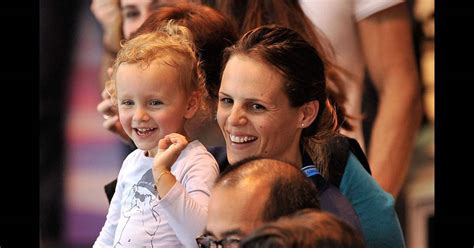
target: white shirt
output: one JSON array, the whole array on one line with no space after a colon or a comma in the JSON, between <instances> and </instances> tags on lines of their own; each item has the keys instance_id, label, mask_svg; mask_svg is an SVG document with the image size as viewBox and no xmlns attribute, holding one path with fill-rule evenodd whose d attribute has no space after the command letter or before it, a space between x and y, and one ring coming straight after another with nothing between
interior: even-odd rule
<instances>
[{"instance_id":1,"label":"white shirt","mask_svg":"<svg viewBox=\"0 0 474 248\"><path fill-rule=\"evenodd\" d=\"M194 239L204 231L207 219L207 209L210 191L215 179L219 173L217 163L214 158L199 141L193 141L187 145L171 168L171 173L175 176L177 181L166 195L159 199L156 195L157 193L154 189L154 181L151 169L154 157L146 157L144 151L138 149L127 156L119 173L118 180L115 193L111 201L106 221L93 247L198 247Z\"/></svg>"}]
</instances>

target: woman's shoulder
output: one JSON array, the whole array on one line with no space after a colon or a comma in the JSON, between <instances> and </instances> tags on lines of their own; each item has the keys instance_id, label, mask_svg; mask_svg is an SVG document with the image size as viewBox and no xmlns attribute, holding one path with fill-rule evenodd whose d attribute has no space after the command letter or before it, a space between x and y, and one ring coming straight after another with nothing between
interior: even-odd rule
<instances>
[{"instance_id":1,"label":"woman's shoulder","mask_svg":"<svg viewBox=\"0 0 474 248\"><path fill-rule=\"evenodd\" d=\"M218 163L220 172L223 172L229 165L227 158L226 150L224 146L208 146L207 149L214 157Z\"/></svg>"},{"instance_id":2,"label":"woman's shoulder","mask_svg":"<svg viewBox=\"0 0 474 248\"><path fill-rule=\"evenodd\" d=\"M360 163L365 170L370 174L371 174L369 165L367 159L360 146L356 140L343 135L339 135L330 139L328 143L329 151L329 182L338 187L339 187L347 166L349 162L353 164L354 160L349 160L350 153L355 156L355 162Z\"/></svg>"}]
</instances>

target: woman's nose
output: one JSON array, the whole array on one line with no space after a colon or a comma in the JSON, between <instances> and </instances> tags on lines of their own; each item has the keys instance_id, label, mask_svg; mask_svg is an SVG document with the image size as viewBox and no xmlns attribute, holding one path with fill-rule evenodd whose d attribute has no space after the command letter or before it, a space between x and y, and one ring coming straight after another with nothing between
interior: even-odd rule
<instances>
[{"instance_id":1,"label":"woman's nose","mask_svg":"<svg viewBox=\"0 0 474 248\"><path fill-rule=\"evenodd\" d=\"M228 117L228 123L235 126L244 125L247 123L247 120L245 112L242 108L234 105L234 107L232 108Z\"/></svg>"}]
</instances>

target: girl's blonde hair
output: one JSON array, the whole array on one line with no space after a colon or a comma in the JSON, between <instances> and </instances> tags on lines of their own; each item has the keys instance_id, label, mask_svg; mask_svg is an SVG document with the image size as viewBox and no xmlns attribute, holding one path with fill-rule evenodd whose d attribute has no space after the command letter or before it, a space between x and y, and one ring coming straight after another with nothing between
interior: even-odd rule
<instances>
[{"instance_id":1,"label":"girl's blonde hair","mask_svg":"<svg viewBox=\"0 0 474 248\"><path fill-rule=\"evenodd\" d=\"M159 63L168 65L176 69L179 80L177 83L180 83L186 95L189 95L194 92L199 92L199 103L202 109L207 109L204 99L207 95L204 82L205 78L200 66L200 62L196 55L196 51L191 33L186 27L175 24L173 20L170 21L161 26L157 32L148 33L140 35L123 43L113 66L113 71L111 79L106 84L106 89L114 103L117 104L116 93L116 76L119 66L124 63L131 64L138 64L144 69L148 68L152 63Z\"/></svg>"}]
</instances>

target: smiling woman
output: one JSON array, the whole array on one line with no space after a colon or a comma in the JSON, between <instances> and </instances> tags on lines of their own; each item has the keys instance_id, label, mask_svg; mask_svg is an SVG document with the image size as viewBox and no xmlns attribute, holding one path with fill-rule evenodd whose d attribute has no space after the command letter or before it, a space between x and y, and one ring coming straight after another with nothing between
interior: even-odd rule
<instances>
[{"instance_id":1,"label":"smiling woman","mask_svg":"<svg viewBox=\"0 0 474 248\"><path fill-rule=\"evenodd\" d=\"M360 228L369 247L404 247L403 235L393 206L394 202L393 197L382 189L369 174L365 156L358 152L360 148L357 143L339 134L340 123L338 123L335 109L326 92L326 72L323 56L297 33L290 29L274 25L258 27L248 32L233 46L227 49L224 58L224 67L219 95L217 119L226 142L227 161L232 164L249 157L256 156L280 160L296 165L305 172L308 177L314 176L314 172L320 173L328 182L319 195L322 209L333 213L356 228ZM349 144L340 146L334 148L333 144ZM311 167L313 171L309 173L305 169Z\"/></svg>"},{"instance_id":2,"label":"smiling woman","mask_svg":"<svg viewBox=\"0 0 474 248\"><path fill-rule=\"evenodd\" d=\"M220 91L218 110L217 118L226 142L227 153L229 162L233 163L249 156L256 155L261 155L301 164L301 157L299 153L299 139L294 138L300 136L304 126L314 121L318 108L318 102L313 102L301 108L291 107L288 98L282 89L283 77L273 68L265 64L261 61L252 59L244 55L234 55L228 62L224 71Z\"/></svg>"},{"instance_id":3,"label":"smiling woman","mask_svg":"<svg viewBox=\"0 0 474 248\"><path fill-rule=\"evenodd\" d=\"M337 121L336 114L326 95L326 85L323 61L315 49L292 30L275 26L267 27L246 33L236 45L227 50L225 57L226 65L223 72L219 100L217 118L226 142L227 153L229 162L233 163L246 157L254 155L264 156L290 162L294 164L301 164L303 160L299 145L305 145L305 150L317 164L318 168L323 175L327 177L327 159L326 143L329 138L337 135Z\"/></svg>"}]
</instances>

